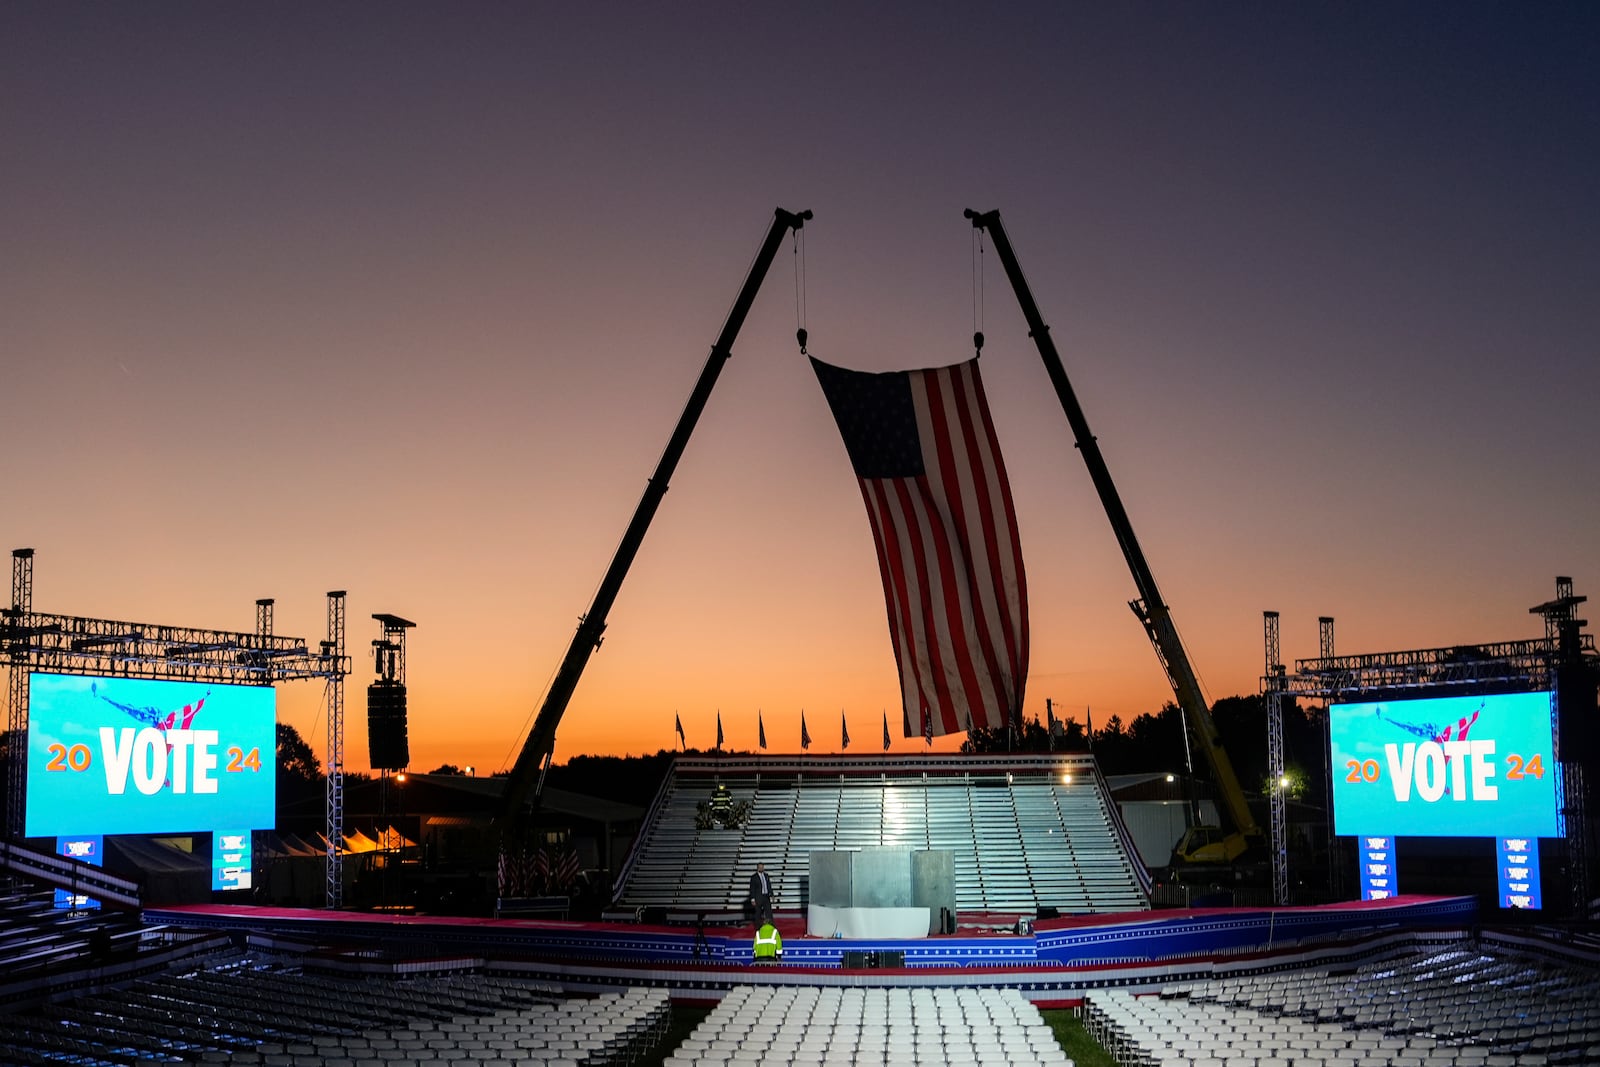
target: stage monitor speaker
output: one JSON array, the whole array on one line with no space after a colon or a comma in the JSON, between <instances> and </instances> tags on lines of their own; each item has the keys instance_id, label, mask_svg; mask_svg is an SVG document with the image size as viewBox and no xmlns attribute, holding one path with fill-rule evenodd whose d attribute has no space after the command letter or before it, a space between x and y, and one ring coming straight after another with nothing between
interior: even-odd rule
<instances>
[{"instance_id":1,"label":"stage monitor speaker","mask_svg":"<svg viewBox=\"0 0 1600 1067\"><path fill-rule=\"evenodd\" d=\"M902 968L904 964L904 950L846 950L842 955L841 966L846 969L865 969Z\"/></svg>"},{"instance_id":2,"label":"stage monitor speaker","mask_svg":"<svg viewBox=\"0 0 1600 1067\"><path fill-rule=\"evenodd\" d=\"M370 765L377 770L402 770L409 764L406 693L405 686L393 681L380 681L368 686L368 734Z\"/></svg>"}]
</instances>

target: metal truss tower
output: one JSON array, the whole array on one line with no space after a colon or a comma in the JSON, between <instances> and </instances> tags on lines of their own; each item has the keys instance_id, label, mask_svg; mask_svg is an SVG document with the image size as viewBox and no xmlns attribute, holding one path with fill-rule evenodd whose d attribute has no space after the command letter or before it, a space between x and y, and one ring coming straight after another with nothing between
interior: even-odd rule
<instances>
[{"instance_id":1,"label":"metal truss tower","mask_svg":"<svg viewBox=\"0 0 1600 1067\"><path fill-rule=\"evenodd\" d=\"M1323 799L1325 818L1325 853L1327 860L1328 889L1333 900L1343 899L1344 865L1335 858L1336 849L1335 845L1331 767L1329 755L1331 748L1331 721L1328 709L1328 700L1324 699L1322 709L1321 739L1323 744L1323 773L1326 783ZM1335 656L1334 617L1322 616L1318 618L1319 638L1319 655L1323 661Z\"/></svg>"},{"instance_id":2,"label":"metal truss tower","mask_svg":"<svg viewBox=\"0 0 1600 1067\"><path fill-rule=\"evenodd\" d=\"M376 673L379 679L396 683L404 687L406 680L406 630L415 627L416 623L388 613L375 613L371 617L381 624L383 638L373 641Z\"/></svg>"},{"instance_id":3,"label":"metal truss tower","mask_svg":"<svg viewBox=\"0 0 1600 1067\"><path fill-rule=\"evenodd\" d=\"M1438 696L1499 691L1552 693L1553 764L1559 801L1558 826L1566 845L1570 895L1575 909L1583 908L1588 898L1590 856L1593 850L1587 815L1586 771L1579 753L1563 752L1560 720L1563 676L1593 677L1600 672L1600 658L1593 635L1581 632L1587 621L1577 617L1576 608L1588 598L1573 595L1571 578L1556 578L1556 599L1528 609L1545 619L1545 637L1536 639L1355 655L1335 655L1333 618L1320 617L1320 657L1295 661L1295 672L1281 677L1282 693L1338 703L1393 698L1398 691L1415 690L1417 695ZM1337 890L1341 869L1330 863L1333 887ZM1581 707L1576 714L1594 714L1591 708Z\"/></svg>"},{"instance_id":4,"label":"metal truss tower","mask_svg":"<svg viewBox=\"0 0 1600 1067\"><path fill-rule=\"evenodd\" d=\"M1576 607L1587 600L1587 596L1574 596L1571 576L1557 576L1555 599L1530 608L1530 614L1542 615L1545 624L1552 697L1552 735L1554 739L1556 769L1560 777L1557 783L1559 829L1566 842L1570 898L1575 909L1584 909L1589 898L1589 835L1585 772L1580 752L1563 750L1562 739L1578 736L1578 730L1560 728L1563 713L1577 717L1594 713L1592 708L1578 706L1562 708L1562 698L1573 694L1563 682L1569 672L1582 666L1584 649L1579 629L1586 623L1577 617Z\"/></svg>"},{"instance_id":5,"label":"metal truss tower","mask_svg":"<svg viewBox=\"0 0 1600 1067\"><path fill-rule=\"evenodd\" d=\"M344 592L329 594L329 639L312 652L303 639L273 634L273 599L257 600L254 632L225 631L33 612L33 549L13 551L12 604L0 614L0 656L9 668L8 725L12 750L6 785L8 805L5 830L9 837L20 841L25 830L28 680L32 672L201 681L270 687L284 681L322 679L327 683L329 707L330 834L342 829L343 680L350 670L344 642ZM338 856L330 854L330 884L336 884Z\"/></svg>"},{"instance_id":6,"label":"metal truss tower","mask_svg":"<svg viewBox=\"0 0 1600 1067\"><path fill-rule=\"evenodd\" d=\"M326 888L325 905L331 909L342 908L342 857L344 814L344 716L345 704L344 681L347 670L328 676L325 689L327 733L326 750ZM345 590L327 593L327 618L328 636L322 647L340 664L345 664Z\"/></svg>"},{"instance_id":7,"label":"metal truss tower","mask_svg":"<svg viewBox=\"0 0 1600 1067\"><path fill-rule=\"evenodd\" d=\"M7 838L19 841L23 838L26 771L26 746L29 696L26 640L13 640L8 651L8 727L9 752L7 783ZM10 608L7 617L8 629L20 629L31 614L33 575L33 549L24 548L13 551L12 586Z\"/></svg>"},{"instance_id":8,"label":"metal truss tower","mask_svg":"<svg viewBox=\"0 0 1600 1067\"><path fill-rule=\"evenodd\" d=\"M1264 611L1264 635L1265 670L1263 681L1265 695L1268 738L1269 797L1271 866L1274 904L1280 905L1288 904L1286 791L1282 703L1284 668L1280 661L1280 623L1278 611Z\"/></svg>"}]
</instances>

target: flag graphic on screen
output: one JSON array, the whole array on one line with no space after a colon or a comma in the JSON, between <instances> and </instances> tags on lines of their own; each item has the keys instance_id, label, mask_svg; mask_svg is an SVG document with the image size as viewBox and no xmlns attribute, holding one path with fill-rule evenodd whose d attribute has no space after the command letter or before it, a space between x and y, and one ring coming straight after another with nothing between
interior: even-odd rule
<instances>
[{"instance_id":1,"label":"flag graphic on screen","mask_svg":"<svg viewBox=\"0 0 1600 1067\"><path fill-rule=\"evenodd\" d=\"M839 368L811 359L844 441L869 515L885 596L890 633L901 681L904 736L951 734L973 728L1003 728L1020 714L1028 660L1026 584L1014 508L1002 458L975 359L951 367L876 374Z\"/></svg>"}]
</instances>

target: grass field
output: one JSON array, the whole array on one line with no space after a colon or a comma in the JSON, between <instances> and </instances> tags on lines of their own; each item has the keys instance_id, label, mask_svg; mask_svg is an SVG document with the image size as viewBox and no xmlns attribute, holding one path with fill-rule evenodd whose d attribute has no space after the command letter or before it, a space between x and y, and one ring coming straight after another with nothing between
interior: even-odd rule
<instances>
[{"instance_id":1,"label":"grass field","mask_svg":"<svg viewBox=\"0 0 1600 1067\"><path fill-rule=\"evenodd\" d=\"M1116 1062L1110 1054L1089 1035L1079 1020L1069 1008L1041 1011L1045 1023L1050 1026L1057 1039L1077 1067L1116 1067Z\"/></svg>"}]
</instances>

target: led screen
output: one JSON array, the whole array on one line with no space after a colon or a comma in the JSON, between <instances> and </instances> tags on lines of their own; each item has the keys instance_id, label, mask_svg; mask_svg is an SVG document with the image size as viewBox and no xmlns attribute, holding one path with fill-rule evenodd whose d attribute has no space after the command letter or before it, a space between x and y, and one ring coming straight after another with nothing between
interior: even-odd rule
<instances>
[{"instance_id":1,"label":"led screen","mask_svg":"<svg viewBox=\"0 0 1600 1067\"><path fill-rule=\"evenodd\" d=\"M1496 850L1499 873L1499 905L1503 908L1538 910L1542 908L1542 897L1538 840L1529 838L1500 838Z\"/></svg>"},{"instance_id":2,"label":"led screen","mask_svg":"<svg viewBox=\"0 0 1600 1067\"><path fill-rule=\"evenodd\" d=\"M213 875L212 890L217 891L228 891L252 888L252 844L250 830L239 831L219 831L213 834Z\"/></svg>"},{"instance_id":3,"label":"led screen","mask_svg":"<svg viewBox=\"0 0 1600 1067\"><path fill-rule=\"evenodd\" d=\"M1393 838L1384 836L1364 836L1359 841L1358 855L1360 859L1358 874L1362 893L1361 899L1365 901L1388 899L1398 895L1397 876Z\"/></svg>"},{"instance_id":4,"label":"led screen","mask_svg":"<svg viewBox=\"0 0 1600 1067\"><path fill-rule=\"evenodd\" d=\"M25 833L29 836L144 834L238 828L269 828L275 824L276 693L270 688L198 682L35 674L30 676L28 751Z\"/></svg>"},{"instance_id":5,"label":"led screen","mask_svg":"<svg viewBox=\"0 0 1600 1067\"><path fill-rule=\"evenodd\" d=\"M1557 835L1550 693L1545 692L1332 705L1329 709L1335 828L1340 835L1459 837L1536 837Z\"/></svg>"},{"instance_id":6,"label":"led screen","mask_svg":"<svg viewBox=\"0 0 1600 1067\"><path fill-rule=\"evenodd\" d=\"M103 866L103 839L97 835L82 835L75 837L57 837L56 854L97 867ZM61 909L95 910L100 908L100 902L84 894L72 892L66 889L56 888L54 896L54 908Z\"/></svg>"}]
</instances>

